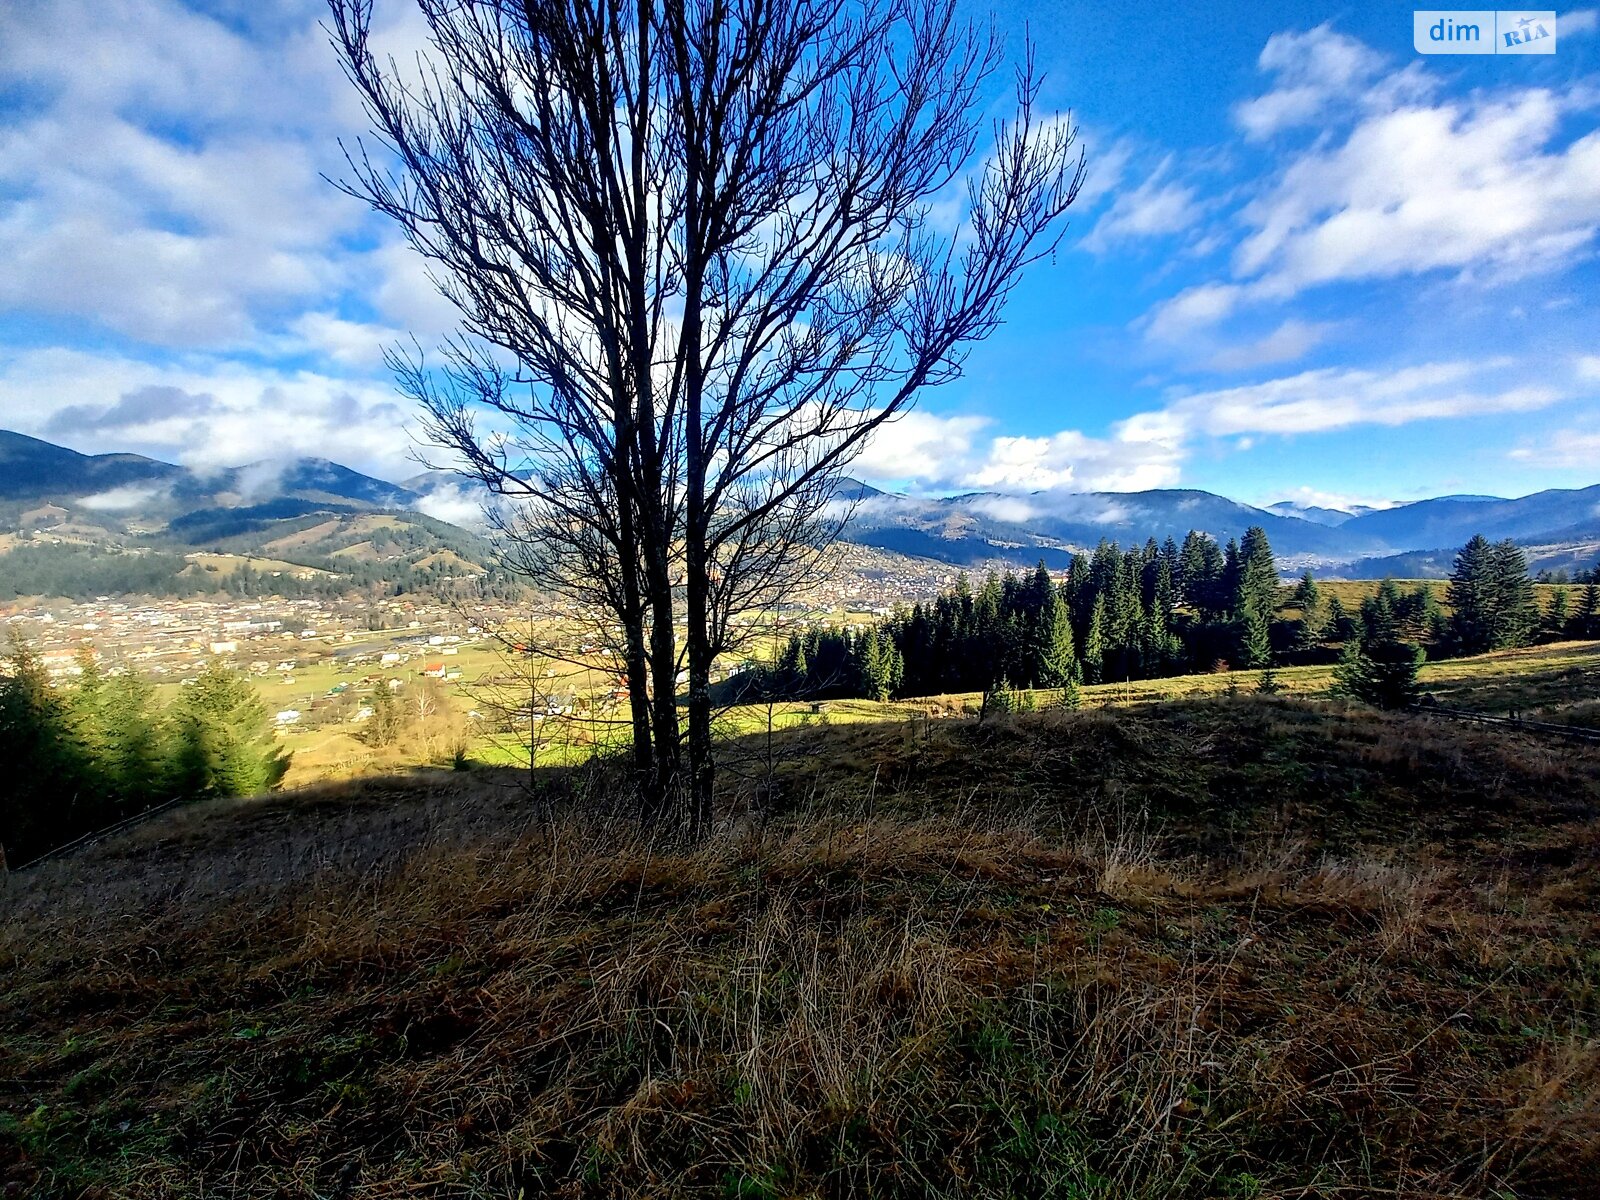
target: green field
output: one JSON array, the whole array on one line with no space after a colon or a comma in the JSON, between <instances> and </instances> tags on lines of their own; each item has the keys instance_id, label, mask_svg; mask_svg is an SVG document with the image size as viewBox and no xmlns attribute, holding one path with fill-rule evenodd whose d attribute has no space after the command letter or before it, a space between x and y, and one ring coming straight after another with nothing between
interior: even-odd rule
<instances>
[{"instance_id":1,"label":"green field","mask_svg":"<svg viewBox=\"0 0 1600 1200\"><path fill-rule=\"evenodd\" d=\"M619 681L614 668L598 656L579 664L526 658L487 636L458 644L455 654L445 655L440 647L405 646L411 657L405 664L354 666L333 657L326 641L309 642L295 652L312 659L286 676L275 670L253 677L269 713L291 708L303 712L302 723L284 730L281 743L294 755L288 785L360 776L411 764L449 762L460 749L474 762L498 766L528 766L531 746L538 766L568 766L603 750L625 749L629 735L627 702L609 694ZM1423 665L1421 683L1443 704L1494 713L1516 712L1555 721L1595 724L1600 695L1600 643L1560 643ZM880 702L864 700L802 701L734 706L718 715L718 733L725 738L832 725L977 716L982 706L982 695L969 693ZM400 680L414 691L428 663L442 663L455 678L435 684L445 709L423 721L400 744L380 749L367 744L361 723L348 718L371 687L359 681L374 675ZM1083 686L1084 708L1132 705L1257 691L1262 671L1235 671ZM1325 698L1333 684L1332 665L1281 667L1273 673L1282 695ZM493 709L526 703L530 692L572 701L573 712L496 730ZM1318 582L1325 603L1334 596L1351 612L1379 587L1378 581ZM436 632L429 629L357 633L338 646L342 653L387 649L398 638ZM571 631L547 621L504 640L570 638ZM778 653L785 637L763 633L744 652L758 659ZM1056 705L1055 693L1021 693L1038 710ZM1399 580L1407 590L1425 582L1442 603L1446 582ZM1537 585L1538 599L1546 607L1561 585ZM1281 615L1295 615L1285 587ZM339 703L333 692L342 686L349 698Z\"/></svg>"},{"instance_id":2,"label":"green field","mask_svg":"<svg viewBox=\"0 0 1600 1200\"><path fill-rule=\"evenodd\" d=\"M512 685L490 683L516 661L491 646L479 643L441 660L462 673L461 680L442 685L450 710L429 727L426 723L393 747L379 750L362 741L362 725L347 721L291 729L282 740L295 757L289 782L297 786L320 779L353 777L420 762L446 762L459 745L474 762L499 766L527 766L531 735L539 766L563 766L588 759L597 749L620 750L627 745L626 703L597 704L575 712L503 733L486 732L484 720L467 717ZM1425 690L1445 705L1498 714L1512 713L1553 722L1600 726L1600 642L1567 642L1427 663L1419 674ZM740 705L719 715L718 734L727 739L825 726L975 717L983 707L981 694L967 693L883 702L856 699ZM1235 671L1083 686L1080 691L1084 709L1111 708L1257 692L1263 671ZM349 669L323 662L295 673L293 685L271 676L257 681L270 710L308 703L376 668ZM589 695L610 685L610 673L554 664L535 670L539 691ZM1273 674L1282 696L1327 698L1335 679L1332 665L1278 668ZM1019 693L1038 710L1052 708L1060 701L1057 692ZM383 669L384 675L415 681L421 656L402 668Z\"/></svg>"}]
</instances>

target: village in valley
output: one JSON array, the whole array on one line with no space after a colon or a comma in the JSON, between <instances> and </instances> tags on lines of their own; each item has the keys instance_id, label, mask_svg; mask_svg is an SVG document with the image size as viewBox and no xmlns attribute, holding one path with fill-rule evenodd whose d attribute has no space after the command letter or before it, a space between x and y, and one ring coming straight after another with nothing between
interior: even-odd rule
<instances>
[{"instance_id":1,"label":"village in valley","mask_svg":"<svg viewBox=\"0 0 1600 1200\"><path fill-rule=\"evenodd\" d=\"M618 632L597 613L529 602L458 602L419 594L385 598L167 598L104 596L85 601L27 598L0 606L0 627L29 639L50 679L65 685L82 675L87 660L104 673L136 672L168 695L194 681L210 662L218 662L248 679L261 696L275 735L295 759L297 779L357 773L388 764L372 747L373 692L380 687L411 700L409 707L492 761L526 761L544 723L610 726L628 696L613 641ZM820 620L862 629L901 606L930 598L956 579L955 567L851 546L836 570L821 572L806 593L777 612L740 617L747 633L742 651L720 663L714 677L720 682L764 660L791 630Z\"/></svg>"}]
</instances>

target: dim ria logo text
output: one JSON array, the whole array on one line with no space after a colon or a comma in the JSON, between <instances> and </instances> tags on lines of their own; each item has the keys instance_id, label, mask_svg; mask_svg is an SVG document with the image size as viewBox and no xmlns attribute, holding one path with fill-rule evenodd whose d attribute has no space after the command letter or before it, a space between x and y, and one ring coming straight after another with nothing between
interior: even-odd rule
<instances>
[{"instance_id":1,"label":"dim ria logo text","mask_svg":"<svg viewBox=\"0 0 1600 1200\"><path fill-rule=\"evenodd\" d=\"M1414 47L1421 54L1554 54L1556 49L1556 15L1553 11L1439 10L1414 11Z\"/></svg>"}]
</instances>

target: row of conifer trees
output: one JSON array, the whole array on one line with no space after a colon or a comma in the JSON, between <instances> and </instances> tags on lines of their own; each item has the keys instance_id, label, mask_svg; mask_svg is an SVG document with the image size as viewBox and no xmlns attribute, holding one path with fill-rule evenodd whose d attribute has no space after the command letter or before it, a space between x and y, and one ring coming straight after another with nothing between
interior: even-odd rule
<instances>
[{"instance_id":1,"label":"row of conifer trees","mask_svg":"<svg viewBox=\"0 0 1600 1200\"><path fill-rule=\"evenodd\" d=\"M876 699L961 692L1064 688L1085 683L1153 678L1230 667L1253 668L1329 661L1358 654L1381 660L1470 654L1527 643L1538 638L1600 637L1600 585L1590 583L1573 598L1558 590L1546 611L1539 610L1523 553L1512 543L1475 538L1459 552L1447 591L1448 617L1427 585L1406 589L1387 579L1353 611L1322 590L1309 570L1290 592L1282 587L1265 530L1254 527L1224 548L1203 532L1126 551L1105 541L1091 554L1076 554L1059 584L1042 563L1030 574L990 574L976 591L963 574L954 588L863 631L815 627L794 635L757 683L764 695L807 698L860 697Z\"/></svg>"},{"instance_id":2,"label":"row of conifer trees","mask_svg":"<svg viewBox=\"0 0 1600 1200\"><path fill-rule=\"evenodd\" d=\"M79 657L80 675L54 687L33 648L18 638L11 647L9 673L0 679L0 762L6 763L6 786L0 800L0 853L16 866L49 849L170 800L249 795L274 786L289 763L274 741L260 697L246 680L216 662L206 668L170 702L161 703L151 682L133 672L106 673L90 652Z\"/></svg>"}]
</instances>

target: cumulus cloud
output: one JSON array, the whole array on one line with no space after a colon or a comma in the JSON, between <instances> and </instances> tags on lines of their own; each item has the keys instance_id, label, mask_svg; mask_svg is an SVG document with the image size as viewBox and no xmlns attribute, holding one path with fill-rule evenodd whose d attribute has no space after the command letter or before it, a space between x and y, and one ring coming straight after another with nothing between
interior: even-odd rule
<instances>
[{"instance_id":1,"label":"cumulus cloud","mask_svg":"<svg viewBox=\"0 0 1600 1200\"><path fill-rule=\"evenodd\" d=\"M28 96L0 125L0 189L10 201L0 212L0 310L77 318L146 343L183 349L276 348L318 356L330 366L366 370L378 362L374 346L397 325L426 338L455 327L456 311L441 301L412 251L376 234L382 222L322 178L345 168L336 139L366 130L358 96L342 77L319 23L326 11L316 0L240 8L223 18L171 0L57 0L48 4L0 5L0 74ZM410 70L426 43L426 25L414 4L379 4L374 47ZM374 308L389 324L369 324L327 311L341 295Z\"/></svg>"},{"instance_id":2,"label":"cumulus cloud","mask_svg":"<svg viewBox=\"0 0 1600 1200\"><path fill-rule=\"evenodd\" d=\"M1015 523L1024 523L1040 515L1041 510L1034 504L1022 497L999 495L982 495L974 498L968 505L971 510L999 521Z\"/></svg>"},{"instance_id":3,"label":"cumulus cloud","mask_svg":"<svg viewBox=\"0 0 1600 1200\"><path fill-rule=\"evenodd\" d=\"M1011 494L1050 489L1085 490L1136 490L1167 485L1178 478L1181 451L1175 444L1151 442L1139 436L1125 436L1118 428L1102 439L1072 429L1037 437L989 434L992 421L981 416L943 416L917 409L877 431L849 471L872 482L910 485L915 491L988 490ZM1007 498L992 502L1003 506L988 514L1004 520L1025 520L1015 501Z\"/></svg>"},{"instance_id":4,"label":"cumulus cloud","mask_svg":"<svg viewBox=\"0 0 1600 1200\"><path fill-rule=\"evenodd\" d=\"M911 410L878 428L852 466L852 471L871 479L895 481L904 480L943 482L952 479L952 467L967 461L973 455L976 438L991 422L986 416L940 416L921 410Z\"/></svg>"},{"instance_id":5,"label":"cumulus cloud","mask_svg":"<svg viewBox=\"0 0 1600 1200\"><path fill-rule=\"evenodd\" d=\"M126 393L109 406L71 405L55 412L43 426L43 432L52 435L70 435L90 432L123 431L149 426L165 421L194 417L213 411L216 405L215 398L207 394L191 393L172 386L147 385Z\"/></svg>"},{"instance_id":6,"label":"cumulus cloud","mask_svg":"<svg viewBox=\"0 0 1600 1200\"><path fill-rule=\"evenodd\" d=\"M1323 490L1307 486L1302 486L1272 493L1265 506L1286 503L1304 508L1309 507L1324 508L1347 512L1353 512L1360 508L1379 509L1394 507L1397 502L1387 498Z\"/></svg>"},{"instance_id":7,"label":"cumulus cloud","mask_svg":"<svg viewBox=\"0 0 1600 1200\"><path fill-rule=\"evenodd\" d=\"M1185 340L1197 331L1207 329L1226 319L1237 309L1246 297L1246 289L1240 285L1224 283L1207 283L1188 288L1156 306L1145 321L1146 336L1158 342L1175 343Z\"/></svg>"},{"instance_id":8,"label":"cumulus cloud","mask_svg":"<svg viewBox=\"0 0 1600 1200\"><path fill-rule=\"evenodd\" d=\"M0 368L0 408L13 428L62 441L86 452L136 450L203 469L300 456L325 457L382 478L399 478L416 472L406 412L386 383L350 380L311 371L279 370L213 358L167 366L87 351L48 349L16 354ZM84 396L107 397L98 405L77 403Z\"/></svg>"},{"instance_id":9,"label":"cumulus cloud","mask_svg":"<svg viewBox=\"0 0 1600 1200\"><path fill-rule=\"evenodd\" d=\"M1239 275L1256 277L1255 290L1265 296L1289 296L1316 284L1449 270L1489 278L1519 275L1567 263L1600 230L1600 133L1591 133L1562 148L1553 142L1574 101L1536 87L1495 99L1481 97L1384 113L1362 121L1342 145L1305 153L1242 215L1252 231L1238 246L1234 261Z\"/></svg>"},{"instance_id":10,"label":"cumulus cloud","mask_svg":"<svg viewBox=\"0 0 1600 1200\"><path fill-rule=\"evenodd\" d=\"M1257 62L1261 70L1275 78L1270 91L1234 106L1234 119L1249 138L1260 140L1291 128L1317 123L1352 107L1380 110L1428 92L1432 81L1415 62L1399 72L1389 72L1387 59L1360 41L1340 33L1326 23L1308 31L1284 31L1270 37Z\"/></svg>"},{"instance_id":11,"label":"cumulus cloud","mask_svg":"<svg viewBox=\"0 0 1600 1200\"><path fill-rule=\"evenodd\" d=\"M416 506L417 510L427 515L464 528L480 527L484 521L484 504L485 498L482 488L464 483L435 486L427 492Z\"/></svg>"},{"instance_id":12,"label":"cumulus cloud","mask_svg":"<svg viewBox=\"0 0 1600 1200\"><path fill-rule=\"evenodd\" d=\"M29 88L30 105L16 110L0 132L0 185L13 199L0 223L0 308L89 319L115 332L160 345L213 347L247 343L286 311L339 287L346 265L342 239L367 220L360 205L330 188L318 173L338 165L328 120L333 97L346 89L316 28L317 7L297 2L272 29L243 30L169 0L62 0L52 4L6 6L0 13L0 75Z\"/></svg>"},{"instance_id":13,"label":"cumulus cloud","mask_svg":"<svg viewBox=\"0 0 1600 1200\"><path fill-rule=\"evenodd\" d=\"M1286 318L1268 332L1237 327L1248 314L1334 284L1443 276L1463 287L1487 287L1568 268L1591 257L1600 228L1600 136L1587 116L1599 101L1593 86L1580 82L1549 86L1511 85L1445 97L1438 68L1415 60L1401 67L1368 46L1325 25L1309 31L1274 34L1261 54L1260 67L1274 80L1270 90L1236 107L1234 117L1249 137L1259 139L1301 133L1271 172L1241 189L1251 198L1234 214L1230 278L1192 284L1155 306L1135 324L1152 348L1210 370L1242 370L1301 357L1327 338L1329 328L1301 318Z\"/></svg>"},{"instance_id":14,"label":"cumulus cloud","mask_svg":"<svg viewBox=\"0 0 1600 1200\"><path fill-rule=\"evenodd\" d=\"M1054 489L1130 491L1169 486L1179 479L1180 450L1170 443L1134 437L1093 438L1072 429L1041 437L996 437L983 460L963 480L971 486L1025 491Z\"/></svg>"},{"instance_id":15,"label":"cumulus cloud","mask_svg":"<svg viewBox=\"0 0 1600 1200\"><path fill-rule=\"evenodd\" d=\"M377 367L383 364L385 351L399 342L404 336L399 329L375 323L351 321L326 312L309 312L295 319L291 326L292 333L312 350L321 353L340 365L355 367Z\"/></svg>"},{"instance_id":16,"label":"cumulus cloud","mask_svg":"<svg viewBox=\"0 0 1600 1200\"><path fill-rule=\"evenodd\" d=\"M1069 429L1038 436L991 436L985 441L963 426L959 438L926 437L926 445L940 444L943 450L917 462L923 472L901 474L928 489L972 488L1012 494L1039 492L1135 491L1179 485L1186 460L1207 440L1226 440L1236 448L1247 448L1263 437L1327 433L1361 426L1394 427L1425 421L1544 410L1572 396L1569 391L1545 383L1520 381L1517 372L1524 364L1502 357L1444 361L1381 369L1333 368L1309 370L1249 385L1175 395L1169 402L1114 423L1103 437ZM1291 498L1338 508L1353 500L1303 488ZM1023 510L1006 507L989 513L1002 519L1023 520ZM955 419L919 413L932 431ZM870 479L890 477L858 469Z\"/></svg>"}]
</instances>

